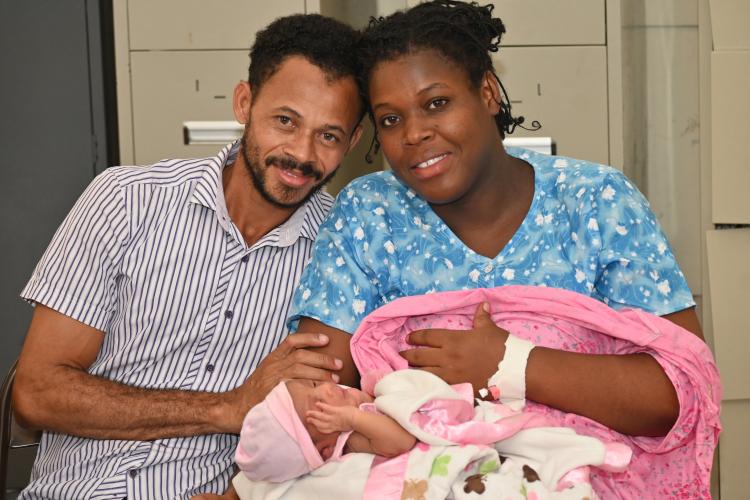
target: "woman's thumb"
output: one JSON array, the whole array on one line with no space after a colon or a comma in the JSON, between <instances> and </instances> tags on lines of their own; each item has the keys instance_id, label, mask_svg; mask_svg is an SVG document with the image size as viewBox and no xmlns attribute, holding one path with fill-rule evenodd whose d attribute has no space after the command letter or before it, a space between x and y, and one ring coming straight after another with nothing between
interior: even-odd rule
<instances>
[{"instance_id":1,"label":"woman's thumb","mask_svg":"<svg viewBox=\"0 0 750 500\"><path fill-rule=\"evenodd\" d=\"M490 324L494 324L490 316L490 307L489 303L485 301L480 304L476 309L473 321L473 327L476 329Z\"/></svg>"}]
</instances>

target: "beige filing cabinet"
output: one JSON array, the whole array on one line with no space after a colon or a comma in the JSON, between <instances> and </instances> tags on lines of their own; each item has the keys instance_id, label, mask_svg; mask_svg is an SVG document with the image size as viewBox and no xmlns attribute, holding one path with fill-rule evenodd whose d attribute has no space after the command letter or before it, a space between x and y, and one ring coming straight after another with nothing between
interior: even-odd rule
<instances>
[{"instance_id":1,"label":"beige filing cabinet","mask_svg":"<svg viewBox=\"0 0 750 500\"><path fill-rule=\"evenodd\" d=\"M319 2L308 0L280 0L268 1L224 0L217 2L202 0L123 0L114 3L120 160L121 164L149 164L166 157L198 157L216 154L220 145L185 145L183 137L183 121L214 121L234 120L232 109L232 91L238 81L247 79L248 53L256 32L277 17L295 13L315 12L319 11Z\"/></svg>"},{"instance_id":2,"label":"beige filing cabinet","mask_svg":"<svg viewBox=\"0 0 750 500\"><path fill-rule=\"evenodd\" d=\"M724 428L720 441L719 457L720 469L720 494L723 499L750 498L750 487L747 483L747 469L750 464L750 352L750 317L747 312L750 301L750 164L747 144L750 137L750 123L747 118L750 113L750 31L746 30L750 19L750 3L746 0L710 0L710 9L713 45L710 62L711 120L712 221L716 224L727 224L707 234L707 250L715 351L725 391L722 406L722 421Z\"/></svg>"},{"instance_id":3,"label":"beige filing cabinet","mask_svg":"<svg viewBox=\"0 0 750 500\"><path fill-rule=\"evenodd\" d=\"M613 163L609 151L609 126L605 0L494 0L495 14L503 20L507 31L503 37L501 49L494 58L496 69L509 94L514 113L525 117L527 126L537 119L543 127L535 133L518 128L514 136L539 136L552 137L557 147L557 154L608 164Z\"/></svg>"}]
</instances>

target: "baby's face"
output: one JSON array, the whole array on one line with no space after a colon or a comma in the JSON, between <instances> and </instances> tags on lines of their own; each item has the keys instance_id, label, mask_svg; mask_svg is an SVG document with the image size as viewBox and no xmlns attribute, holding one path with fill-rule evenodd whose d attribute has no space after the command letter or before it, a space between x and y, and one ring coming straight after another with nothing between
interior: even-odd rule
<instances>
[{"instance_id":1,"label":"baby's face","mask_svg":"<svg viewBox=\"0 0 750 500\"><path fill-rule=\"evenodd\" d=\"M363 403L372 401L372 398L360 390L348 387L343 387L331 382L321 382L309 380L301 380L296 379L287 381L287 387L297 410L301 417L309 410L317 409L315 404L320 401L333 406L358 406Z\"/></svg>"},{"instance_id":2,"label":"baby's face","mask_svg":"<svg viewBox=\"0 0 750 500\"><path fill-rule=\"evenodd\" d=\"M328 458L322 450L327 448L336 441L338 433L323 434L314 425L307 423L307 411L317 409L317 402L320 401L333 406L352 406L357 407L364 402L372 402L372 397L357 389L340 386L331 382L321 382L309 380L292 379L285 382L295 407L297 414L324 458Z\"/></svg>"}]
</instances>

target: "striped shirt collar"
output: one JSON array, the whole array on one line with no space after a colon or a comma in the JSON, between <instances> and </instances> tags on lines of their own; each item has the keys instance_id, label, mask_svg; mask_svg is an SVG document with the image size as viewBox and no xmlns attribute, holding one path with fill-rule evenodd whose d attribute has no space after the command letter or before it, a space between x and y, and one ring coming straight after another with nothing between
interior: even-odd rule
<instances>
[{"instance_id":1,"label":"striped shirt collar","mask_svg":"<svg viewBox=\"0 0 750 500\"><path fill-rule=\"evenodd\" d=\"M232 233L241 241L243 241L236 227L231 223L224 196L222 177L222 172L225 167L233 164L239 152L240 139L223 148L215 157L208 158L202 173L195 183L190 201L204 206L215 212L220 224L225 231ZM321 198L330 196L320 190L294 212L290 218L264 236L257 244L270 244L281 247L293 245L301 236L314 241L318 227L324 218L320 215L327 212L321 203Z\"/></svg>"}]
</instances>

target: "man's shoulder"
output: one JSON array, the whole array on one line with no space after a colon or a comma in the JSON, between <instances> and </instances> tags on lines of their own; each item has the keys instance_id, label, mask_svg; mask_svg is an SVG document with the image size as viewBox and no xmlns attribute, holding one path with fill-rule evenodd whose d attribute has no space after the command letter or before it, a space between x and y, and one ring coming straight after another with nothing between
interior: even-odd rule
<instances>
[{"instance_id":1,"label":"man's shoulder","mask_svg":"<svg viewBox=\"0 0 750 500\"><path fill-rule=\"evenodd\" d=\"M328 193L321 189L312 195L306 203L306 208L305 221L311 232L311 237L314 237L322 223L331 210L334 203L334 198Z\"/></svg>"},{"instance_id":2,"label":"man's shoulder","mask_svg":"<svg viewBox=\"0 0 750 500\"><path fill-rule=\"evenodd\" d=\"M119 183L123 188L148 185L159 187L178 187L208 176L217 177L221 169L221 165L216 157L206 158L174 159L164 159L150 165L138 166L116 166L108 169L104 172L116 178Z\"/></svg>"}]
</instances>

